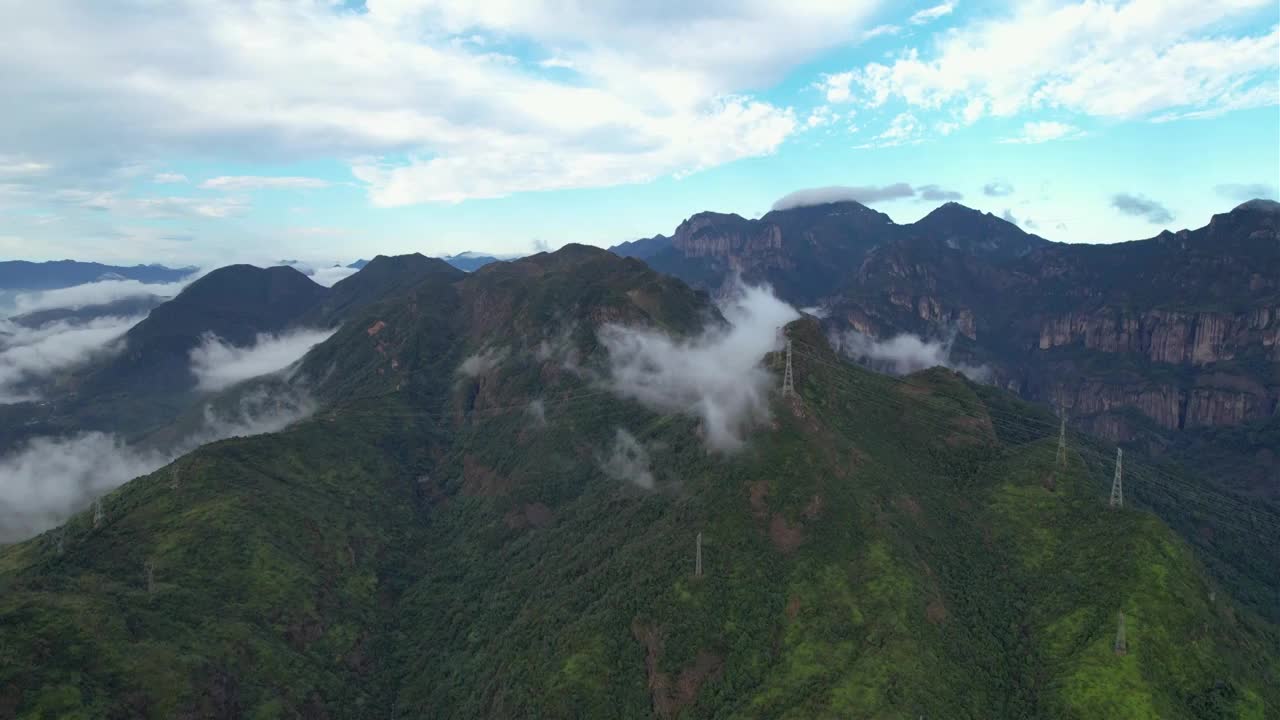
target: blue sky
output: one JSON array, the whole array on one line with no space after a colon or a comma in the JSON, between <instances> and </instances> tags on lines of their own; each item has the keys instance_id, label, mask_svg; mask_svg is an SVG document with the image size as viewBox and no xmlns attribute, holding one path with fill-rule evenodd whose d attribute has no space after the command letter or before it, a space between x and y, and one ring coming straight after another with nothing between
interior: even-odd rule
<instances>
[{"instance_id":1,"label":"blue sky","mask_svg":"<svg viewBox=\"0 0 1280 720\"><path fill-rule=\"evenodd\" d=\"M318 265L386 253L523 252L575 242L606 245L670 230L701 209L759 216L783 195L805 188L838 186L901 222L916 220L946 198L1011 218L1028 231L1069 242L1114 242L1194 226L1254 195L1275 198L1280 181L1280 9L1273 0L1096 0L1088 2L877 2L873 0L705 2L372 0L362 3L325 0L189 0L157 6L52 0L11 9L0 39L0 91L9 101L0 122L0 258L213 264L298 258ZM912 194L883 191L905 182Z\"/></svg>"}]
</instances>

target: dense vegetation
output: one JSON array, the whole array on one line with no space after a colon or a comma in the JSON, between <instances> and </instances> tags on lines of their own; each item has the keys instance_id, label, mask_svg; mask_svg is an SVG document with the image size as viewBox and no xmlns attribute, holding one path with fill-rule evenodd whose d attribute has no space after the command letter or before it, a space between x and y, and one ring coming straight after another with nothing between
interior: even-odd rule
<instances>
[{"instance_id":1,"label":"dense vegetation","mask_svg":"<svg viewBox=\"0 0 1280 720\"><path fill-rule=\"evenodd\" d=\"M90 509L59 529L0 551L0 717L290 717L1123 718L1266 718L1280 709L1280 634L1215 581L1197 551L1141 506L1109 510L1099 449L1073 441L1065 466L1057 464L1055 425L1016 400L939 369L901 381L839 362L811 321L792 324L799 400L772 398L772 421L756 429L740 453L708 452L693 417L658 414L602 391L593 378L605 359L592 330L602 321L640 322L683 334L714 320L704 298L634 262L572 248L485 270L456 283L428 282L403 298L375 306L311 355L304 369L329 405L311 420L283 433L210 445L105 497L101 521ZM601 469L620 428L648 450L655 486L646 490ZM702 533L704 575L694 576L694 539ZM1114 649L1122 612L1127 653Z\"/></svg>"}]
</instances>

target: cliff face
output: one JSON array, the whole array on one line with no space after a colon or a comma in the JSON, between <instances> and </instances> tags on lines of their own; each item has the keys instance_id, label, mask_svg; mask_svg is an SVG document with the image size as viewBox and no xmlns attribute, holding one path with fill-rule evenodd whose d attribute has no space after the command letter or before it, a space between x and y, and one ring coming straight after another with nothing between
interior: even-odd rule
<instances>
[{"instance_id":1,"label":"cliff face","mask_svg":"<svg viewBox=\"0 0 1280 720\"><path fill-rule=\"evenodd\" d=\"M1250 203L1218 216L1202 229L1163 233L1148 240L1108 245L1047 245L1023 254L982 255L938 237L899 240L874 249L832 304L831 324L885 338L905 331L925 337L959 337L953 352L961 362L987 365L994 382L1033 400L1065 408L1075 425L1109 439L1172 447L1207 430L1280 424L1280 204ZM1280 492L1273 464L1245 435L1233 441L1259 472L1240 466L1270 492Z\"/></svg>"},{"instance_id":2,"label":"cliff face","mask_svg":"<svg viewBox=\"0 0 1280 720\"><path fill-rule=\"evenodd\" d=\"M1108 308L1090 313L1070 312L1044 318L1041 323L1038 347L1043 350L1080 343L1088 349L1111 353L1137 353L1154 362L1201 366L1233 359L1250 348L1260 348L1268 361L1280 361L1280 305L1233 313L1217 312L1188 312L1157 310L1136 311L1129 309Z\"/></svg>"}]
</instances>

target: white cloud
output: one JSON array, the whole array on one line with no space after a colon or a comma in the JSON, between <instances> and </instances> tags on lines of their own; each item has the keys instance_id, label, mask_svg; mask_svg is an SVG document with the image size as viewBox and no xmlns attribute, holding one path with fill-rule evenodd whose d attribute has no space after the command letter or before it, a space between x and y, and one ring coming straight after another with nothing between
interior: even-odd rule
<instances>
[{"instance_id":1,"label":"white cloud","mask_svg":"<svg viewBox=\"0 0 1280 720\"><path fill-rule=\"evenodd\" d=\"M844 103L852 100L850 86L854 78L854 73L850 71L823 75L818 87L824 91L827 102L834 103Z\"/></svg>"},{"instance_id":2,"label":"white cloud","mask_svg":"<svg viewBox=\"0 0 1280 720\"><path fill-rule=\"evenodd\" d=\"M971 366L951 360L951 348L955 337L940 341L928 341L918 336L905 333L880 342L869 335L851 330L831 336L830 341L837 350L858 361L880 371L903 375L939 366L949 368L961 372L971 379L982 382L988 378L990 371L986 366Z\"/></svg>"},{"instance_id":3,"label":"white cloud","mask_svg":"<svg viewBox=\"0 0 1280 720\"><path fill-rule=\"evenodd\" d=\"M86 190L78 188L66 188L53 192L53 201L87 209L148 218L184 218L189 217L212 218L224 218L243 213L249 209L248 202L241 198L224 198L208 199L195 197L177 196L129 197L113 191Z\"/></svg>"},{"instance_id":4,"label":"white cloud","mask_svg":"<svg viewBox=\"0 0 1280 720\"><path fill-rule=\"evenodd\" d=\"M976 120L982 111L1004 117L1035 108L1056 108L1108 118L1133 118L1163 111L1179 116L1218 112L1221 106L1242 107L1280 103L1274 88L1274 70L1280 62L1280 27L1258 35L1231 37L1215 33L1222 22L1244 18L1273 3L1269 0L1236 0L1208 3L1197 0L1130 0L1126 2L1087 1L1067 3L1019 3L1011 16L977 22L940 36L928 55L911 48L889 64L871 63L856 71L854 80L875 106L895 97L914 107L934 109L953 104L966 105L966 120Z\"/></svg>"},{"instance_id":5,"label":"white cloud","mask_svg":"<svg viewBox=\"0 0 1280 720\"><path fill-rule=\"evenodd\" d=\"M906 183L895 183L883 186L832 186L802 189L788 194L779 199L771 206L771 210L776 211L847 201L854 201L865 204L912 197L917 193L912 186Z\"/></svg>"},{"instance_id":6,"label":"white cloud","mask_svg":"<svg viewBox=\"0 0 1280 720\"><path fill-rule=\"evenodd\" d=\"M312 280L321 285L327 287L331 287L338 282L354 274L359 271L353 268L349 268L344 266L334 266L315 270L310 276Z\"/></svg>"},{"instance_id":7,"label":"white cloud","mask_svg":"<svg viewBox=\"0 0 1280 720\"><path fill-rule=\"evenodd\" d=\"M909 23L916 25L926 24L944 16L951 14L956 4L953 0L949 0L938 5L918 11L909 17Z\"/></svg>"},{"instance_id":8,"label":"white cloud","mask_svg":"<svg viewBox=\"0 0 1280 720\"><path fill-rule=\"evenodd\" d=\"M805 122L806 127L811 129L828 125L840 119L841 115L833 112L829 106L822 105L814 108L810 113Z\"/></svg>"},{"instance_id":9,"label":"white cloud","mask_svg":"<svg viewBox=\"0 0 1280 720\"><path fill-rule=\"evenodd\" d=\"M799 127L792 110L743 95L770 84L801 63L857 34L879 0L800 5L782 0L739 3L641 5L544 0L522 3L374 0L359 14L322 0L222 2L202 0L137 7L102 6L52 0L15 7L0 44L0 95L21 99L22 111L0 115L0 133L10 145L55 162L67 157L106 166L127 157L208 152L229 160L287 162L317 157L362 158L353 168L378 206L502 196L513 192L613 185L686 174L735 160L771 153ZM451 39L470 36L505 38L574 65L572 77Z\"/></svg>"},{"instance_id":10,"label":"white cloud","mask_svg":"<svg viewBox=\"0 0 1280 720\"><path fill-rule=\"evenodd\" d=\"M919 120L911 113L901 113L894 117L888 128L873 138L871 142L855 146L859 148L868 148L889 147L907 144L914 144L922 141L921 135L923 127Z\"/></svg>"},{"instance_id":11,"label":"white cloud","mask_svg":"<svg viewBox=\"0 0 1280 720\"><path fill-rule=\"evenodd\" d=\"M778 329L800 316L794 309L777 299L768 288L743 287L720 308L730 327L713 328L692 339L680 340L653 330L606 326L600 332L600 340L609 352L611 375L608 386L615 392L663 412L683 412L700 418L708 445L719 450L733 450L743 446L747 429L768 417L768 396L775 377L761 366L763 355L780 347Z\"/></svg>"},{"instance_id":12,"label":"white cloud","mask_svg":"<svg viewBox=\"0 0 1280 720\"><path fill-rule=\"evenodd\" d=\"M869 40L877 37L895 35L901 32L901 27L896 25L888 24L882 24L865 31L862 35L862 40Z\"/></svg>"},{"instance_id":13,"label":"white cloud","mask_svg":"<svg viewBox=\"0 0 1280 720\"><path fill-rule=\"evenodd\" d=\"M143 317L104 317L81 323L58 321L33 329L0 320L0 404L27 401L37 398L36 394L25 388L25 384L82 364L92 359L117 350L116 341Z\"/></svg>"},{"instance_id":14,"label":"white cloud","mask_svg":"<svg viewBox=\"0 0 1280 720\"><path fill-rule=\"evenodd\" d=\"M197 381L199 390L218 391L252 378L268 375L285 369L304 356L311 348L332 336L336 330L313 330L301 329L277 335L265 334L259 335L252 346L242 347L233 346L215 336L205 335L201 345L191 351L191 370Z\"/></svg>"},{"instance_id":15,"label":"white cloud","mask_svg":"<svg viewBox=\"0 0 1280 720\"><path fill-rule=\"evenodd\" d=\"M152 182L159 184L186 183L188 179L185 175L178 173L166 173L168 172L155 174L152 179Z\"/></svg>"},{"instance_id":16,"label":"white cloud","mask_svg":"<svg viewBox=\"0 0 1280 720\"><path fill-rule=\"evenodd\" d=\"M297 389L281 393L256 392L242 398L234 416L221 416L206 407L203 427L167 450L132 447L114 435L92 432L66 437L42 437L33 439L13 453L0 458L0 542L18 541L62 523L72 514L87 507L93 499L134 478L154 471L201 445L221 439L279 431L313 413L316 406L308 396ZM111 507L108 503L104 509L110 522Z\"/></svg>"},{"instance_id":17,"label":"white cloud","mask_svg":"<svg viewBox=\"0 0 1280 720\"><path fill-rule=\"evenodd\" d=\"M69 287L43 291L24 292L16 294L13 301L15 315L57 308L77 309L108 304L122 300L151 296L166 298L174 297L188 284L198 278L201 273L197 272L181 281L174 283L147 284L134 280L106 280Z\"/></svg>"},{"instance_id":18,"label":"white cloud","mask_svg":"<svg viewBox=\"0 0 1280 720\"><path fill-rule=\"evenodd\" d=\"M1027 144L1036 144L1059 139L1067 139L1079 136L1081 132L1078 128L1072 125L1055 121L1033 121L1024 124L1019 136L1001 139L1000 143Z\"/></svg>"},{"instance_id":19,"label":"white cloud","mask_svg":"<svg viewBox=\"0 0 1280 720\"><path fill-rule=\"evenodd\" d=\"M468 377L475 377L486 374L496 368L506 357L508 353L506 348L490 348L467 357L457 369L458 373Z\"/></svg>"},{"instance_id":20,"label":"white cloud","mask_svg":"<svg viewBox=\"0 0 1280 720\"><path fill-rule=\"evenodd\" d=\"M598 459L602 469L609 477L621 481L629 482L643 489L652 490L656 485L647 449L630 433L624 429L618 428L608 456Z\"/></svg>"},{"instance_id":21,"label":"white cloud","mask_svg":"<svg viewBox=\"0 0 1280 720\"><path fill-rule=\"evenodd\" d=\"M324 188L330 186L329 182L319 178L284 176L220 176L206 180L200 184L200 188L233 191L241 191L263 189L309 189Z\"/></svg>"}]
</instances>

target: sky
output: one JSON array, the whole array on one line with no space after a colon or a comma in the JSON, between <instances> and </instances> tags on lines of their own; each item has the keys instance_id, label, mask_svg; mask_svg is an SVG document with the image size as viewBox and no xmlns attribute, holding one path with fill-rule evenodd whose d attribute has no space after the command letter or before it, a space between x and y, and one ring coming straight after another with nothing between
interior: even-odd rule
<instances>
[{"instance_id":1,"label":"sky","mask_svg":"<svg viewBox=\"0 0 1280 720\"><path fill-rule=\"evenodd\" d=\"M861 200L901 222L914 221L947 199L995 213L1051 240L1107 243L1153 236L1163 229L1194 228L1252 196L1276 198L1280 179L1280 5L1273 0L923 1L803 0L594 0L176 0L164 3L116 0L0 0L0 98L0 259L79 259L115 263L218 264L298 259L320 266L378 254L525 253L576 242L605 246L672 231L682 219L705 209L758 217L787 195L814 187Z\"/></svg>"}]
</instances>

